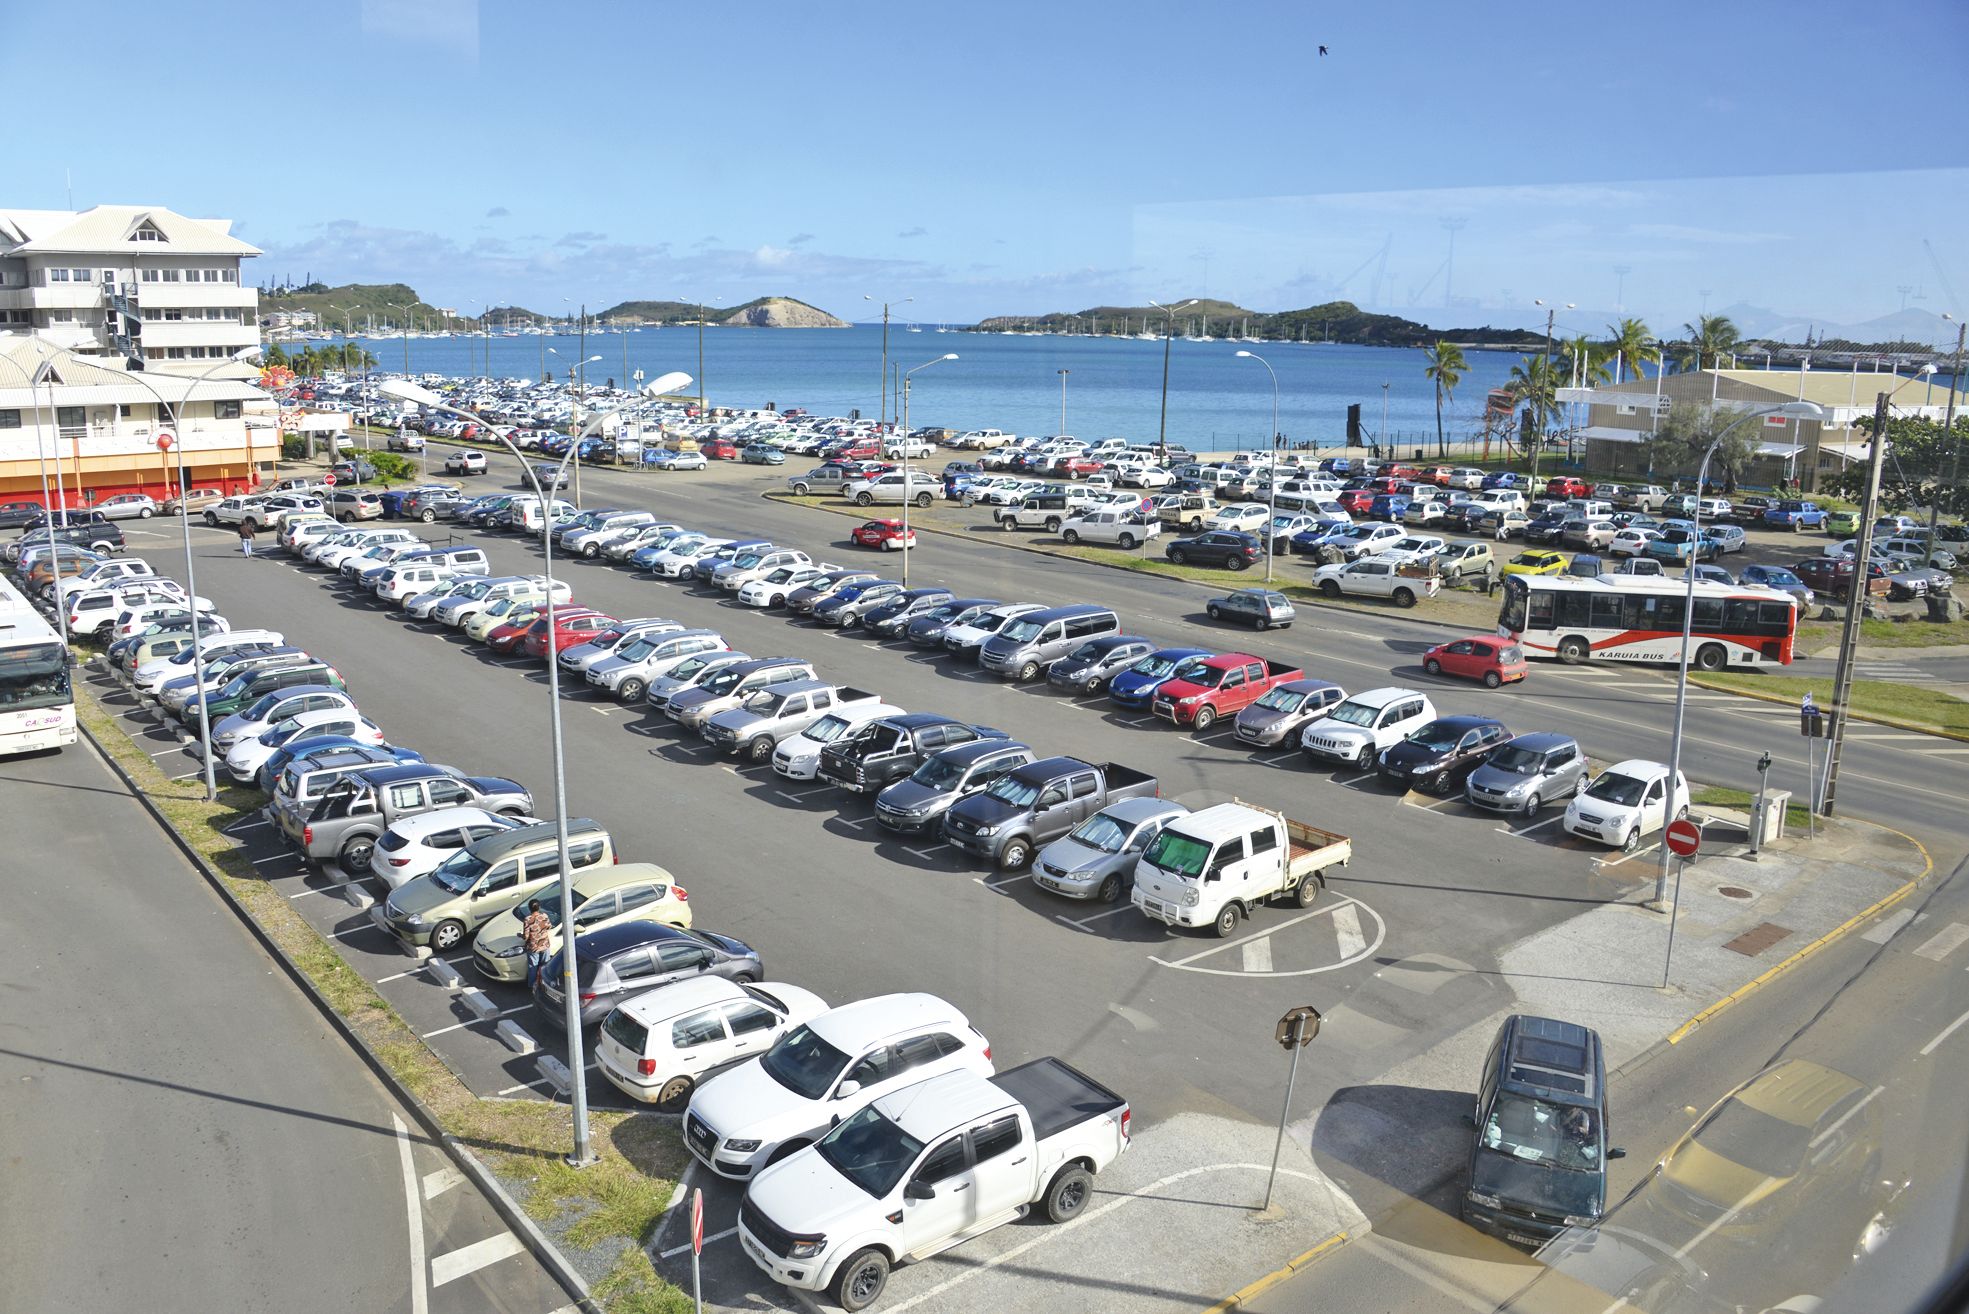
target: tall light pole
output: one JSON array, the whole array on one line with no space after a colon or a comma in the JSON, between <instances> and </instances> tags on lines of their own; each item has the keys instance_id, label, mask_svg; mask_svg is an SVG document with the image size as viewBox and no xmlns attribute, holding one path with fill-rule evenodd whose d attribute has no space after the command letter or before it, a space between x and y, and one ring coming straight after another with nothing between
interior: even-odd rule
<instances>
[{"instance_id":1,"label":"tall light pole","mask_svg":"<svg viewBox=\"0 0 1969 1314\"><path fill-rule=\"evenodd\" d=\"M1958 323L1958 337L1953 360L1942 434L1943 448L1950 453L1950 473L1946 483L1938 483L1936 495L1932 497L1927 529L1927 555L1924 563L1932 568L1934 554L1938 549L1937 534L1942 491L1954 487L1959 479L1961 446L1953 432L1957 391L1964 363L1965 333L1969 333L1969 324ZM1944 320L1954 320L1953 313L1944 313ZM1937 460L1939 473L1940 451Z\"/></svg>"},{"instance_id":2,"label":"tall light pole","mask_svg":"<svg viewBox=\"0 0 1969 1314\"><path fill-rule=\"evenodd\" d=\"M585 364L601 361L602 357L598 354L578 359L568 364L568 374L576 389L574 409L570 425L570 434L574 435L580 427L582 404L585 400ZM576 506L580 505L581 499L580 486L581 464L577 455L574 459L574 480L573 493ZM577 452L581 441L575 436L570 443L570 453ZM558 350L547 348L549 353L559 356Z\"/></svg>"},{"instance_id":3,"label":"tall light pole","mask_svg":"<svg viewBox=\"0 0 1969 1314\"><path fill-rule=\"evenodd\" d=\"M1892 397L1905 387L1936 372L1932 362L1891 389L1877 394L1868 472L1855 551L1833 688L1831 742L1828 747L1821 813L1826 816L1834 815L1837 783L1848 716L1848 705L1868 584L1871 545L1887 441L1886 427Z\"/></svg>"},{"instance_id":4,"label":"tall light pole","mask_svg":"<svg viewBox=\"0 0 1969 1314\"><path fill-rule=\"evenodd\" d=\"M881 399L878 417L878 427L887 424L889 414L887 410L889 395L888 340L891 306L907 304L913 301L913 296L894 303L886 301L881 302L883 314L881 391ZM873 302L875 298L865 293L862 299Z\"/></svg>"},{"instance_id":5,"label":"tall light pole","mask_svg":"<svg viewBox=\"0 0 1969 1314\"><path fill-rule=\"evenodd\" d=\"M1538 477L1538 465L1542 450L1548 418L1543 397L1540 396L1537 409L1537 431L1532 450L1531 481L1536 488ZM1553 348L1553 337L1554 323L1557 307L1541 299L1534 299L1534 305L1547 308L1547 320L1543 361L1547 379L1549 382ZM1573 303L1564 303L1563 308L1569 310L1575 308Z\"/></svg>"},{"instance_id":6,"label":"tall light pole","mask_svg":"<svg viewBox=\"0 0 1969 1314\"><path fill-rule=\"evenodd\" d=\"M1385 381L1381 386L1384 394L1383 414L1377 442L1377 448L1385 449L1389 409L1389 395L1391 384Z\"/></svg>"},{"instance_id":7,"label":"tall light pole","mask_svg":"<svg viewBox=\"0 0 1969 1314\"><path fill-rule=\"evenodd\" d=\"M911 469L908 452L908 409L912 375L917 372L944 361L954 361L958 359L957 353L947 353L904 372L902 391L902 445L898 448L902 453L903 494L902 498L901 581L904 588L908 589L910 540L909 511L913 492L910 481Z\"/></svg>"},{"instance_id":8,"label":"tall light pole","mask_svg":"<svg viewBox=\"0 0 1969 1314\"><path fill-rule=\"evenodd\" d=\"M1058 368L1056 372L1060 380L1061 389L1059 434L1063 437L1068 434L1067 419L1067 380L1071 370L1065 368Z\"/></svg>"},{"instance_id":9,"label":"tall light pole","mask_svg":"<svg viewBox=\"0 0 1969 1314\"><path fill-rule=\"evenodd\" d=\"M699 410L699 421L708 420L708 405L705 386L704 355L704 334L706 314L706 301L701 298L698 304L699 314L697 325L697 375ZM711 299L710 304L715 304L717 299Z\"/></svg>"},{"instance_id":10,"label":"tall light pole","mask_svg":"<svg viewBox=\"0 0 1969 1314\"><path fill-rule=\"evenodd\" d=\"M585 1070L576 964L576 942L568 832L568 813L558 660L549 660L550 733L554 780L563 970L562 988L569 1048L567 1066L572 1079L570 1094L573 1119L573 1149L566 1162L583 1168L596 1160L590 1149ZM429 390L405 380L385 382L380 389L387 395L474 421L498 438L520 464L545 509L549 501L537 474L503 432L472 411L450 405ZM552 519L542 514L543 573L545 578L545 623L550 636L556 631L552 553ZM690 376L673 372L654 381L641 391L650 397L689 384ZM582 435L578 430L555 475L555 484L578 448ZM614 411L600 413L592 422L598 427Z\"/></svg>"},{"instance_id":11,"label":"tall light pole","mask_svg":"<svg viewBox=\"0 0 1969 1314\"><path fill-rule=\"evenodd\" d=\"M1272 431L1268 446L1270 457L1267 486L1269 511L1265 537L1266 582L1268 586L1273 582L1276 508L1276 495L1279 478L1278 423L1279 389L1275 371L1265 359L1242 348L1235 353L1236 357L1253 359L1265 367L1271 377L1273 394Z\"/></svg>"},{"instance_id":12,"label":"tall light pole","mask_svg":"<svg viewBox=\"0 0 1969 1314\"><path fill-rule=\"evenodd\" d=\"M1165 351L1162 371L1161 398L1158 440L1158 467L1163 468L1167 467L1166 442L1166 422L1171 343L1173 332L1173 317L1175 313L1196 304L1196 298L1171 306L1163 306L1151 300L1148 305L1165 314L1165 330L1164 339Z\"/></svg>"},{"instance_id":13,"label":"tall light pole","mask_svg":"<svg viewBox=\"0 0 1969 1314\"><path fill-rule=\"evenodd\" d=\"M56 473L56 494L62 522L66 521L67 502L62 480L59 419L59 412L55 403L52 361L44 361L33 374L30 389L45 387L47 392L48 429L52 431ZM42 467L44 518L49 528L49 545L55 568L55 589L57 620L64 651L68 648L69 636L66 621L66 607L61 604L60 558L62 554L62 544L55 532L57 524L57 508L47 498L46 468L44 459ZM37 423L37 455L40 449L40 427ZM59 352L65 349L51 348Z\"/></svg>"},{"instance_id":14,"label":"tall light pole","mask_svg":"<svg viewBox=\"0 0 1969 1314\"><path fill-rule=\"evenodd\" d=\"M182 408L197 386L228 365L254 359L262 351L257 345L238 350L193 378L180 402L175 405L167 401L141 371L127 371L127 380L142 387L154 397L171 424L178 454L180 490L179 514L186 565L187 608L190 616L194 677L198 700L199 732L206 800L216 800L215 756L211 738L211 726L200 641L201 633L187 491L188 479L185 462L185 436L182 419Z\"/></svg>"},{"instance_id":15,"label":"tall light pole","mask_svg":"<svg viewBox=\"0 0 1969 1314\"><path fill-rule=\"evenodd\" d=\"M410 375L409 340L409 326L410 308L393 303L385 303L389 308L396 309L402 312L404 317L401 324L401 332L403 351L403 364L404 374L407 379Z\"/></svg>"},{"instance_id":16,"label":"tall light pole","mask_svg":"<svg viewBox=\"0 0 1969 1314\"><path fill-rule=\"evenodd\" d=\"M1690 520L1690 557L1687 570L1675 711L1663 827L1674 820L1673 811L1681 758L1695 598L1697 548L1700 542L1701 497L1696 497ZM1823 419L1825 411L1815 403L1794 402L1747 411L1718 432L1703 454L1698 473L1698 489L1702 484L1715 452L1727 435L1748 422L1771 416L1799 419ZM1644 906L1656 911L1672 912L1674 904L1666 898L1672 853L1664 842L1653 897Z\"/></svg>"}]
</instances>

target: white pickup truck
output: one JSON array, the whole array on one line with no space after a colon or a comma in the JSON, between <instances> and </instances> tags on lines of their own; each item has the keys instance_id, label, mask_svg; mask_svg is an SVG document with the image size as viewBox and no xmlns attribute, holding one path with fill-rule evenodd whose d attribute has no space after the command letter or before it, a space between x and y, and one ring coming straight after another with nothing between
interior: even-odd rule
<instances>
[{"instance_id":1,"label":"white pickup truck","mask_svg":"<svg viewBox=\"0 0 1969 1314\"><path fill-rule=\"evenodd\" d=\"M1158 518L1135 509L1132 505L1128 508L1110 507L1088 509L1066 520L1060 530L1061 538L1068 544L1086 542L1115 545L1125 549L1131 549L1159 535L1162 527Z\"/></svg>"},{"instance_id":2,"label":"white pickup truck","mask_svg":"<svg viewBox=\"0 0 1969 1314\"><path fill-rule=\"evenodd\" d=\"M1334 598L1343 594L1388 597L1401 607L1413 607L1418 597L1434 597L1440 590L1441 578L1418 567L1408 567L1404 574L1404 564L1390 557L1376 556L1348 563L1338 563L1319 567L1314 574L1315 583L1325 597Z\"/></svg>"},{"instance_id":3,"label":"white pickup truck","mask_svg":"<svg viewBox=\"0 0 1969 1314\"><path fill-rule=\"evenodd\" d=\"M775 1282L803 1291L828 1290L847 1311L861 1311L879 1300L893 1266L943 1252L1039 1208L1056 1224L1080 1216L1092 1196L1093 1176L1129 1149L1130 1113L1128 1102L1057 1058L1042 1058L993 1077L957 1071L903 1088L846 1117L814 1145L766 1169L749 1186L739 1211L740 1246Z\"/></svg>"},{"instance_id":4,"label":"white pickup truck","mask_svg":"<svg viewBox=\"0 0 1969 1314\"><path fill-rule=\"evenodd\" d=\"M1176 927L1212 927L1219 937L1228 937L1259 903L1275 899L1307 907L1314 903L1330 868L1347 865L1352 855L1350 838L1287 818L1274 811L1234 801L1173 818L1143 853L1136 867L1131 902L1149 918Z\"/></svg>"}]
</instances>

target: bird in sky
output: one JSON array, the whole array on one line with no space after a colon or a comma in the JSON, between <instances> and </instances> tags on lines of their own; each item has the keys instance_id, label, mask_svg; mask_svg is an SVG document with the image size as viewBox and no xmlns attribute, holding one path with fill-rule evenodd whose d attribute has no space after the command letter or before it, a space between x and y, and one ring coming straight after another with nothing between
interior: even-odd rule
<instances>
[{"instance_id":1,"label":"bird in sky","mask_svg":"<svg viewBox=\"0 0 1969 1314\"><path fill-rule=\"evenodd\" d=\"M1318 48L1318 53L1322 58L1328 54L1328 47L1324 45L1320 45Z\"/></svg>"}]
</instances>

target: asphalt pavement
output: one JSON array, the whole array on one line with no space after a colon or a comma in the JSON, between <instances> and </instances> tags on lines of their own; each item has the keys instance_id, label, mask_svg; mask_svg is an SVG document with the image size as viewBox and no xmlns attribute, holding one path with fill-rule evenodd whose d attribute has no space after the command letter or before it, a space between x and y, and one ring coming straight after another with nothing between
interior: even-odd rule
<instances>
[{"instance_id":1,"label":"asphalt pavement","mask_svg":"<svg viewBox=\"0 0 1969 1314\"><path fill-rule=\"evenodd\" d=\"M8 818L8 860L0 865L0 996L9 1001L0 1046L0 1264L8 1273L0 1305L12 1310L359 1310L443 1314L493 1309L521 1314L562 1311L570 1298L287 978L85 741L74 748L0 763L0 809Z\"/></svg>"}]
</instances>

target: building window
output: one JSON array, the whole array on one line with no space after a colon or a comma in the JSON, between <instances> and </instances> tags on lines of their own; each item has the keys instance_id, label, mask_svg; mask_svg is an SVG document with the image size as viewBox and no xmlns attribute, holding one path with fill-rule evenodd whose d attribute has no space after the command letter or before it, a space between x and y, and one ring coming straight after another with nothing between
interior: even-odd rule
<instances>
[{"instance_id":1,"label":"building window","mask_svg":"<svg viewBox=\"0 0 1969 1314\"><path fill-rule=\"evenodd\" d=\"M15 409L0 410L0 430L14 430L22 427L21 415L19 410Z\"/></svg>"},{"instance_id":2,"label":"building window","mask_svg":"<svg viewBox=\"0 0 1969 1314\"><path fill-rule=\"evenodd\" d=\"M146 268L141 271L141 281L148 282L155 282L160 281L160 271L153 268Z\"/></svg>"},{"instance_id":3,"label":"building window","mask_svg":"<svg viewBox=\"0 0 1969 1314\"><path fill-rule=\"evenodd\" d=\"M62 427L80 427L86 425L86 418L85 407L57 407L57 424Z\"/></svg>"},{"instance_id":4,"label":"building window","mask_svg":"<svg viewBox=\"0 0 1969 1314\"><path fill-rule=\"evenodd\" d=\"M128 404L120 404L118 409L120 418L126 419L133 418L133 413L132 406Z\"/></svg>"},{"instance_id":5,"label":"building window","mask_svg":"<svg viewBox=\"0 0 1969 1314\"><path fill-rule=\"evenodd\" d=\"M186 359L186 349L181 347L172 347L167 349L167 359Z\"/></svg>"},{"instance_id":6,"label":"building window","mask_svg":"<svg viewBox=\"0 0 1969 1314\"><path fill-rule=\"evenodd\" d=\"M215 402L215 415L217 419L226 420L236 420L241 418L242 412L242 402L235 400Z\"/></svg>"},{"instance_id":7,"label":"building window","mask_svg":"<svg viewBox=\"0 0 1969 1314\"><path fill-rule=\"evenodd\" d=\"M111 269L105 269L101 271L101 280L104 285L108 286L112 286L117 282L116 271Z\"/></svg>"},{"instance_id":8,"label":"building window","mask_svg":"<svg viewBox=\"0 0 1969 1314\"><path fill-rule=\"evenodd\" d=\"M73 281L79 283L86 283L90 281L91 273L89 269L83 268L70 270Z\"/></svg>"},{"instance_id":9,"label":"building window","mask_svg":"<svg viewBox=\"0 0 1969 1314\"><path fill-rule=\"evenodd\" d=\"M164 240L162 233L152 226L147 224L138 228L133 235L132 240L152 242L159 242Z\"/></svg>"},{"instance_id":10,"label":"building window","mask_svg":"<svg viewBox=\"0 0 1969 1314\"><path fill-rule=\"evenodd\" d=\"M65 268L51 268L46 271L48 282L69 282L69 271Z\"/></svg>"},{"instance_id":11,"label":"building window","mask_svg":"<svg viewBox=\"0 0 1969 1314\"><path fill-rule=\"evenodd\" d=\"M221 270L221 281L228 283L237 283L238 279L238 270L229 268Z\"/></svg>"},{"instance_id":12,"label":"building window","mask_svg":"<svg viewBox=\"0 0 1969 1314\"><path fill-rule=\"evenodd\" d=\"M165 269L161 271L162 281L175 283L180 281L181 274L179 270L175 269Z\"/></svg>"}]
</instances>

